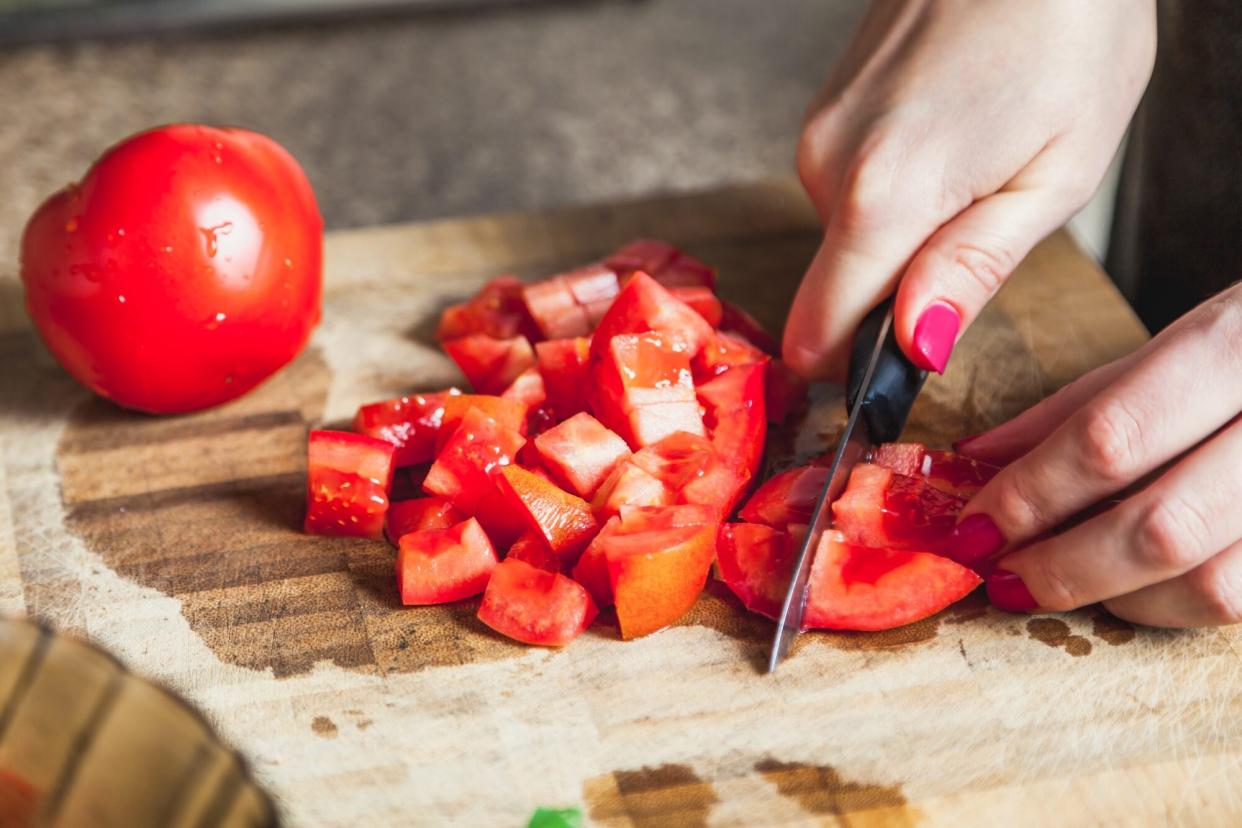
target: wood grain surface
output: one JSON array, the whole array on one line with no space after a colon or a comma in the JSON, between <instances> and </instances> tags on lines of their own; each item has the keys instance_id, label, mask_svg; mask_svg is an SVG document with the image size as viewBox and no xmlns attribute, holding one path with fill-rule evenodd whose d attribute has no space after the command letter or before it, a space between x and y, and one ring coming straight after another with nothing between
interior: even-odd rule
<instances>
[{"instance_id":1,"label":"wood grain surface","mask_svg":"<svg viewBox=\"0 0 1242 828\"><path fill-rule=\"evenodd\" d=\"M777 328L818 239L815 217L793 183L775 182L691 196L536 214L504 215L339 233L329 237L324 323L298 361L249 396L212 412L163 420L127 413L82 391L57 368L24 321L13 273L0 279L0 609L28 614L99 641L137 670L182 691L246 755L291 825L521 825L536 805L579 805L601 826L1242 824L1239 636L1234 629L1182 632L1136 629L1097 610L1031 618L997 613L978 594L933 619L885 634L807 634L775 677L757 671L772 629L713 585L679 625L631 643L598 626L562 652L523 648L493 635L474 618L475 603L405 610L397 604L389 546L300 535L306 429L346 421L360 402L460 381L429 337L439 310L502 271L533 278L597 257L636 235L665 237L720 268L722 292ZM929 382L908 427L908 437L941 445L1012 415L1088 369L1134 349L1147 335L1103 276L1061 232L1040 245L962 342L947 375Z\"/></svg>"}]
</instances>

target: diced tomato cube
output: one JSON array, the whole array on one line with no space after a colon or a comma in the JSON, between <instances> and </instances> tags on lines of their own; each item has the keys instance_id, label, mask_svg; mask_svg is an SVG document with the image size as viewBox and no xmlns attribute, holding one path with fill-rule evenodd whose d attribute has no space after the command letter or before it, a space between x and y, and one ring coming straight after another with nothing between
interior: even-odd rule
<instances>
[{"instance_id":1,"label":"diced tomato cube","mask_svg":"<svg viewBox=\"0 0 1242 828\"><path fill-rule=\"evenodd\" d=\"M394 462L398 468L430 461L434 457L437 438L443 421L447 399L451 396L461 396L457 388L441 392L407 396L366 405L359 408L353 421L353 431L387 442L395 447Z\"/></svg>"},{"instance_id":2,"label":"diced tomato cube","mask_svg":"<svg viewBox=\"0 0 1242 828\"><path fill-rule=\"evenodd\" d=\"M849 542L875 548L910 549L940 552L944 550L959 513L966 503L965 499L932 487L923 480L895 473L889 469L867 463L860 463L853 468L845 491L833 504L834 524Z\"/></svg>"},{"instance_id":3,"label":"diced tomato cube","mask_svg":"<svg viewBox=\"0 0 1242 828\"><path fill-rule=\"evenodd\" d=\"M527 531L512 543L506 555L506 559L512 559L521 560L537 568L558 573L562 567L561 560L547 545L540 534L532 531Z\"/></svg>"},{"instance_id":4,"label":"diced tomato cube","mask_svg":"<svg viewBox=\"0 0 1242 828\"><path fill-rule=\"evenodd\" d=\"M597 615L597 610L587 591L572 579L560 574L541 570L519 559L508 558L496 567L487 586L478 614L480 620L496 631L510 638L529 644L544 646L562 646L569 643L586 629Z\"/></svg>"},{"instance_id":5,"label":"diced tomato cube","mask_svg":"<svg viewBox=\"0 0 1242 828\"><path fill-rule=\"evenodd\" d=\"M796 550L793 538L787 532L756 523L730 523L723 526L718 536L717 561L720 577L747 609L774 619L778 617L785 596Z\"/></svg>"},{"instance_id":6,"label":"diced tomato cube","mask_svg":"<svg viewBox=\"0 0 1242 828\"><path fill-rule=\"evenodd\" d=\"M390 542L396 545L401 537L409 532L426 529L446 529L466 520L467 516L447 500L437 497L424 497L407 500L392 502L387 513L386 534Z\"/></svg>"},{"instance_id":7,"label":"diced tomato cube","mask_svg":"<svg viewBox=\"0 0 1242 828\"><path fill-rule=\"evenodd\" d=\"M763 455L767 428L765 385L767 359L760 363L741 365L731 368L697 387L697 395L705 410L705 424L718 456L728 465L746 472L748 478L758 475Z\"/></svg>"},{"instance_id":8,"label":"diced tomato cube","mask_svg":"<svg viewBox=\"0 0 1242 828\"><path fill-rule=\"evenodd\" d=\"M780 349L779 343L755 318L745 311L728 302L722 302L723 314L720 329L738 334L749 342L767 353L775 355L779 353Z\"/></svg>"},{"instance_id":9,"label":"diced tomato cube","mask_svg":"<svg viewBox=\"0 0 1242 828\"><path fill-rule=\"evenodd\" d=\"M603 264L591 264L562 275L576 303L585 308L603 303L605 307L613 301L619 292L620 288L616 272Z\"/></svg>"},{"instance_id":10,"label":"diced tomato cube","mask_svg":"<svg viewBox=\"0 0 1242 828\"><path fill-rule=\"evenodd\" d=\"M791 524L804 524L809 523L814 506L827 481L828 469L821 466L806 466L786 470L765 481L753 494L740 512L740 516L743 520L784 530Z\"/></svg>"},{"instance_id":11,"label":"diced tomato cube","mask_svg":"<svg viewBox=\"0 0 1242 828\"><path fill-rule=\"evenodd\" d=\"M599 526L589 506L584 500L561 489L543 477L517 466L506 466L501 471L501 492L508 496L511 510L522 517L529 529L538 533L554 553L566 563L572 562L599 530Z\"/></svg>"},{"instance_id":12,"label":"diced tomato cube","mask_svg":"<svg viewBox=\"0 0 1242 828\"><path fill-rule=\"evenodd\" d=\"M723 314L723 310L721 302L710 287L699 285L690 285L679 287L671 287L670 291L673 295L696 311L711 327L716 327L720 324Z\"/></svg>"},{"instance_id":13,"label":"diced tomato cube","mask_svg":"<svg viewBox=\"0 0 1242 828\"><path fill-rule=\"evenodd\" d=\"M614 603L604 546L606 538L621 532L621 522L619 516L612 516L603 526L578 559L572 570L572 578L587 589L598 607L610 606Z\"/></svg>"},{"instance_id":14,"label":"diced tomato cube","mask_svg":"<svg viewBox=\"0 0 1242 828\"><path fill-rule=\"evenodd\" d=\"M675 493L676 502L705 505L715 509L717 520L721 520L732 511L750 478L748 472L725 463L708 440L693 434L677 432L638 452L632 457L632 462L654 476Z\"/></svg>"},{"instance_id":15,"label":"diced tomato cube","mask_svg":"<svg viewBox=\"0 0 1242 828\"><path fill-rule=\"evenodd\" d=\"M462 394L448 397L445 401L436 452L437 456L456 431L468 410L475 409L495 420L504 428L521 433L527 426L527 405L519 399L488 395Z\"/></svg>"},{"instance_id":16,"label":"diced tomato cube","mask_svg":"<svg viewBox=\"0 0 1242 828\"><path fill-rule=\"evenodd\" d=\"M710 289L714 287L716 280L716 274L715 270L695 258L684 253L680 254L670 263L659 269L654 278L662 284L671 289L681 287L701 286Z\"/></svg>"},{"instance_id":17,"label":"diced tomato cube","mask_svg":"<svg viewBox=\"0 0 1242 828\"><path fill-rule=\"evenodd\" d=\"M629 243L607 257L605 263L626 278L635 271L644 271L666 286L703 286L711 288L715 281L715 272L709 267L670 244L658 240L640 239Z\"/></svg>"},{"instance_id":18,"label":"diced tomato cube","mask_svg":"<svg viewBox=\"0 0 1242 828\"><path fill-rule=\"evenodd\" d=\"M568 282L562 276L556 276L525 286L523 295L527 310L546 339L557 339L590 335L593 326L585 310L576 300Z\"/></svg>"},{"instance_id":19,"label":"diced tomato cube","mask_svg":"<svg viewBox=\"0 0 1242 828\"><path fill-rule=\"evenodd\" d=\"M448 529L427 529L404 534L400 540L396 567L399 592L404 605L425 605L451 602L477 595L483 592L498 561L494 548L478 522L471 518Z\"/></svg>"},{"instance_id":20,"label":"diced tomato cube","mask_svg":"<svg viewBox=\"0 0 1242 828\"><path fill-rule=\"evenodd\" d=\"M501 398L517 400L525 405L528 411L528 421L530 414L546 403L546 391L543 379L537 368L531 367L520 374L513 381L501 394Z\"/></svg>"},{"instance_id":21,"label":"diced tomato cube","mask_svg":"<svg viewBox=\"0 0 1242 828\"><path fill-rule=\"evenodd\" d=\"M336 431L316 430L310 432L308 444L307 508L303 529L308 533L378 538L382 537L385 515L389 505L387 493L392 478L394 449L391 444L368 436Z\"/></svg>"},{"instance_id":22,"label":"diced tomato cube","mask_svg":"<svg viewBox=\"0 0 1242 828\"><path fill-rule=\"evenodd\" d=\"M598 325L592 341L592 361L601 361L615 336L626 334L637 334L655 331L676 337L684 343L687 357L693 357L710 338L713 332L711 327L700 315L645 273L638 272L628 281Z\"/></svg>"},{"instance_id":23,"label":"diced tomato cube","mask_svg":"<svg viewBox=\"0 0 1242 828\"><path fill-rule=\"evenodd\" d=\"M648 634L675 622L694 604L703 587L715 556L717 524L690 526L628 534L611 534L604 538L602 545L622 638L631 639Z\"/></svg>"},{"instance_id":24,"label":"diced tomato cube","mask_svg":"<svg viewBox=\"0 0 1242 828\"><path fill-rule=\"evenodd\" d=\"M619 434L634 448L648 445L676 431L705 434L689 368L689 355L679 337L660 332L639 333L614 336L597 367L592 408L601 421Z\"/></svg>"},{"instance_id":25,"label":"diced tomato cube","mask_svg":"<svg viewBox=\"0 0 1242 828\"><path fill-rule=\"evenodd\" d=\"M572 338L540 342L535 345L539 369L544 381L548 402L559 417L563 419L588 408L589 402L588 392L591 384L588 362L591 341L586 338Z\"/></svg>"},{"instance_id":26,"label":"diced tomato cube","mask_svg":"<svg viewBox=\"0 0 1242 828\"><path fill-rule=\"evenodd\" d=\"M520 375L535 364L534 352L528 340L521 335L507 339L496 339L483 334L473 334L444 342L442 348L457 364L475 391L484 394L497 394L504 390Z\"/></svg>"},{"instance_id":27,"label":"diced tomato cube","mask_svg":"<svg viewBox=\"0 0 1242 828\"><path fill-rule=\"evenodd\" d=\"M769 363L767 375L766 409L768 421L774 424L784 423L791 412L801 407L806 401L808 389L807 382L795 374L783 360L775 359Z\"/></svg>"},{"instance_id":28,"label":"diced tomato cube","mask_svg":"<svg viewBox=\"0 0 1242 828\"><path fill-rule=\"evenodd\" d=\"M1000 469L989 464L948 451L927 449L918 443L893 443L880 445L875 451L872 462L901 474L926 480L928 484L942 491L967 498L977 494L983 487Z\"/></svg>"},{"instance_id":29,"label":"diced tomato cube","mask_svg":"<svg viewBox=\"0 0 1242 828\"><path fill-rule=\"evenodd\" d=\"M593 511L602 519L618 514L623 505L644 506L657 506L673 504L675 493L658 479L628 459L620 462L613 472L598 489L592 504Z\"/></svg>"},{"instance_id":30,"label":"diced tomato cube","mask_svg":"<svg viewBox=\"0 0 1242 828\"><path fill-rule=\"evenodd\" d=\"M424 482L424 488L428 493L446 498L468 513L475 513L480 503L494 488L494 479L501 469L511 464L525 441L519 432L500 423L480 409L471 407L465 412L460 425L451 436L429 471Z\"/></svg>"},{"instance_id":31,"label":"diced tomato cube","mask_svg":"<svg viewBox=\"0 0 1242 828\"><path fill-rule=\"evenodd\" d=\"M534 438L534 443L545 467L556 481L583 498L590 498L613 471L619 462L630 455L629 447L624 440L589 414L581 412Z\"/></svg>"},{"instance_id":32,"label":"diced tomato cube","mask_svg":"<svg viewBox=\"0 0 1242 828\"><path fill-rule=\"evenodd\" d=\"M463 303L451 306L442 313L437 334L438 339L445 341L473 334L482 334L498 339L506 339L520 335L529 336L536 330L527 313L522 296L523 283L514 276L507 275L494 278L481 288L475 296Z\"/></svg>"},{"instance_id":33,"label":"diced tomato cube","mask_svg":"<svg viewBox=\"0 0 1242 828\"><path fill-rule=\"evenodd\" d=\"M693 360L692 367L695 381L699 383L706 382L733 367L767 362L771 359L767 354L735 334L716 331Z\"/></svg>"},{"instance_id":34,"label":"diced tomato cube","mask_svg":"<svg viewBox=\"0 0 1242 828\"><path fill-rule=\"evenodd\" d=\"M698 504L688 504L661 506L638 506L627 504L620 507L620 530L627 534L648 531L663 530L691 526L704 526L719 523L715 508Z\"/></svg>"}]
</instances>

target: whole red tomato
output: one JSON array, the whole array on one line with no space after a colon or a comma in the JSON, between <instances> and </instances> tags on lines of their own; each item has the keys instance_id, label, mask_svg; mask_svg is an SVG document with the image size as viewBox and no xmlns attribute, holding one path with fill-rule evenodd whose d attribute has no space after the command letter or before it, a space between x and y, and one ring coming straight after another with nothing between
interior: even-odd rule
<instances>
[{"instance_id":1,"label":"whole red tomato","mask_svg":"<svg viewBox=\"0 0 1242 828\"><path fill-rule=\"evenodd\" d=\"M295 159L270 138L244 130L173 124L135 135L106 151L81 180L49 198L29 220L21 243L21 270L29 312L49 349L66 369L86 386L123 406L155 413L175 413L205 408L239 396L285 365L301 350L320 317L322 282L322 221L311 187Z\"/></svg>"}]
</instances>

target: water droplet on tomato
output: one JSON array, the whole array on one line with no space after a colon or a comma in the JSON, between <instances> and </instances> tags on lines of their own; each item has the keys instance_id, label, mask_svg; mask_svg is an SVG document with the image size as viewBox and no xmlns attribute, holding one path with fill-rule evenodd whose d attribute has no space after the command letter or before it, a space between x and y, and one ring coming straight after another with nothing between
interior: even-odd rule
<instances>
[{"instance_id":1,"label":"water droplet on tomato","mask_svg":"<svg viewBox=\"0 0 1242 828\"><path fill-rule=\"evenodd\" d=\"M166 245L163 249L164 253L171 254L173 251L173 247L170 245Z\"/></svg>"},{"instance_id":2,"label":"water droplet on tomato","mask_svg":"<svg viewBox=\"0 0 1242 828\"><path fill-rule=\"evenodd\" d=\"M293 267L293 262L291 258L284 258L284 264L285 268L290 269Z\"/></svg>"},{"instance_id":3,"label":"water droplet on tomato","mask_svg":"<svg viewBox=\"0 0 1242 828\"><path fill-rule=\"evenodd\" d=\"M79 221L77 217L73 217L68 220L65 225L65 232L70 233L75 233L79 227Z\"/></svg>"},{"instance_id":4,"label":"water droplet on tomato","mask_svg":"<svg viewBox=\"0 0 1242 828\"><path fill-rule=\"evenodd\" d=\"M119 295L118 294L117 299L119 303L124 304L126 301L126 297L123 295Z\"/></svg>"}]
</instances>

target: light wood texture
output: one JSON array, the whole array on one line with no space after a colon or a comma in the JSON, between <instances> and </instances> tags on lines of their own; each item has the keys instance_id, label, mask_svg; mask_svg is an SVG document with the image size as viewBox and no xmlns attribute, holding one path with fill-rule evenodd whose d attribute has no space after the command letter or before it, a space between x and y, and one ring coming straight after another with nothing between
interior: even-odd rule
<instances>
[{"instance_id":1,"label":"light wood texture","mask_svg":"<svg viewBox=\"0 0 1242 828\"><path fill-rule=\"evenodd\" d=\"M502 271L533 277L589 260L638 235L665 237L720 267L722 291L776 327L818 242L815 218L794 184L779 182L687 197L547 213L486 217L341 233L329 238L325 319L308 353L255 393L217 411L167 420L130 415L89 397L56 369L14 312L0 340L0 609L31 613L100 641L135 668L183 692L244 752L292 825L520 825L537 804L584 804L594 824L606 826L1240 824L1242 795L1237 793L1242 675L1235 631L1166 632L1134 629L1093 609L1054 618L998 614L976 595L936 618L885 635L807 634L775 677L757 671L772 628L713 587L679 626L624 644L608 628L594 629L563 652L521 648L492 635L473 618L474 606L398 608L391 570L393 553L385 544L301 536L304 434L309 425L345 421L361 402L458 379L429 338L438 309ZM909 436L940 444L1009 417L1074 377L1143 343L1146 335L1107 280L1062 233L1040 245L964 340L947 375L930 382L913 415Z\"/></svg>"}]
</instances>

